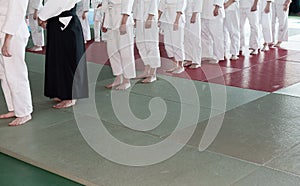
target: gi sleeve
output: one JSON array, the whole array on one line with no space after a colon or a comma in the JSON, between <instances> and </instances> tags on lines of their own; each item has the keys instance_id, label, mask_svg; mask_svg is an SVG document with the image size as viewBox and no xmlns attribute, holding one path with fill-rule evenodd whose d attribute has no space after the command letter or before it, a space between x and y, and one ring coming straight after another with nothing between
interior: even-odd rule
<instances>
[{"instance_id":1,"label":"gi sleeve","mask_svg":"<svg viewBox=\"0 0 300 186\"><path fill-rule=\"evenodd\" d=\"M224 0L214 0L214 5L216 5L220 7L223 7L224 5Z\"/></svg>"},{"instance_id":2,"label":"gi sleeve","mask_svg":"<svg viewBox=\"0 0 300 186\"><path fill-rule=\"evenodd\" d=\"M195 4L194 2L193 12L201 13L202 11L203 4L203 0L194 0Z\"/></svg>"},{"instance_id":3,"label":"gi sleeve","mask_svg":"<svg viewBox=\"0 0 300 186\"><path fill-rule=\"evenodd\" d=\"M133 10L133 6L134 0L122 0L122 7L121 14L131 15Z\"/></svg>"},{"instance_id":4,"label":"gi sleeve","mask_svg":"<svg viewBox=\"0 0 300 186\"><path fill-rule=\"evenodd\" d=\"M90 5L90 0L82 0L83 2L83 11L89 11Z\"/></svg>"},{"instance_id":5,"label":"gi sleeve","mask_svg":"<svg viewBox=\"0 0 300 186\"><path fill-rule=\"evenodd\" d=\"M31 0L30 4L32 8L35 8L33 9L39 10L41 8L42 4L42 0Z\"/></svg>"},{"instance_id":6,"label":"gi sleeve","mask_svg":"<svg viewBox=\"0 0 300 186\"><path fill-rule=\"evenodd\" d=\"M137 18L138 8L138 2L137 1L139 0L134 0L133 7L133 18L136 19Z\"/></svg>"},{"instance_id":7,"label":"gi sleeve","mask_svg":"<svg viewBox=\"0 0 300 186\"><path fill-rule=\"evenodd\" d=\"M164 12L165 10L165 0L160 0L158 8L159 11Z\"/></svg>"},{"instance_id":8,"label":"gi sleeve","mask_svg":"<svg viewBox=\"0 0 300 186\"><path fill-rule=\"evenodd\" d=\"M148 10L148 16L149 14L152 15L157 15L158 10L158 6L159 0L151 0L150 6Z\"/></svg>"},{"instance_id":9,"label":"gi sleeve","mask_svg":"<svg viewBox=\"0 0 300 186\"><path fill-rule=\"evenodd\" d=\"M178 0L177 3L177 9L176 7L177 12L181 12L184 13L187 5L187 0Z\"/></svg>"},{"instance_id":10,"label":"gi sleeve","mask_svg":"<svg viewBox=\"0 0 300 186\"><path fill-rule=\"evenodd\" d=\"M45 21L60 14L65 11L72 9L76 4L76 3L80 1L81 0L48 0L46 4L41 9L38 16L42 21Z\"/></svg>"},{"instance_id":11,"label":"gi sleeve","mask_svg":"<svg viewBox=\"0 0 300 186\"><path fill-rule=\"evenodd\" d=\"M23 21L24 23L25 21L25 17L27 9L28 3L30 1L26 0L8 0L9 4L6 18L5 22L2 28L2 32L7 33L5 34L15 35Z\"/></svg>"}]
</instances>

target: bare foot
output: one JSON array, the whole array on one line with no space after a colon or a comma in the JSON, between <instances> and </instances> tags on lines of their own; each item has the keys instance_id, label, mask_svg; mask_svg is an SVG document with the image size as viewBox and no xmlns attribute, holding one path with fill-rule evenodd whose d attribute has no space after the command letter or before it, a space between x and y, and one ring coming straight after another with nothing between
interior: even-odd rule
<instances>
[{"instance_id":1,"label":"bare foot","mask_svg":"<svg viewBox=\"0 0 300 186\"><path fill-rule=\"evenodd\" d=\"M62 101L59 103L53 106L53 108L59 109L68 108L74 106L76 104L76 100L66 100Z\"/></svg>"},{"instance_id":2,"label":"bare foot","mask_svg":"<svg viewBox=\"0 0 300 186\"><path fill-rule=\"evenodd\" d=\"M274 47L280 47L282 42L280 41L278 41L277 44L274 45Z\"/></svg>"},{"instance_id":3,"label":"bare foot","mask_svg":"<svg viewBox=\"0 0 300 186\"><path fill-rule=\"evenodd\" d=\"M112 84L107 85L104 87L108 89L112 89L112 88L120 85L121 83L122 85L122 77L121 76L117 76Z\"/></svg>"},{"instance_id":4,"label":"bare foot","mask_svg":"<svg viewBox=\"0 0 300 186\"><path fill-rule=\"evenodd\" d=\"M171 72L174 74L179 74L185 71L184 67L180 66L179 66L174 70Z\"/></svg>"},{"instance_id":5,"label":"bare foot","mask_svg":"<svg viewBox=\"0 0 300 186\"><path fill-rule=\"evenodd\" d=\"M139 75L134 78L135 79L141 79L149 77L149 74L147 73L143 73Z\"/></svg>"},{"instance_id":6,"label":"bare foot","mask_svg":"<svg viewBox=\"0 0 300 186\"><path fill-rule=\"evenodd\" d=\"M182 65L185 67L191 66L192 64L192 62L190 61L186 62Z\"/></svg>"},{"instance_id":7,"label":"bare foot","mask_svg":"<svg viewBox=\"0 0 300 186\"><path fill-rule=\"evenodd\" d=\"M125 90L129 88L130 88L131 85L130 82L125 82L120 85L121 86L116 87L116 90Z\"/></svg>"},{"instance_id":8,"label":"bare foot","mask_svg":"<svg viewBox=\"0 0 300 186\"><path fill-rule=\"evenodd\" d=\"M10 123L9 122L9 126L19 126L24 124L32 119L31 115L27 115L29 116L19 117L18 117Z\"/></svg>"},{"instance_id":9,"label":"bare foot","mask_svg":"<svg viewBox=\"0 0 300 186\"><path fill-rule=\"evenodd\" d=\"M188 67L191 69L196 69L201 67L201 65L199 64L192 64L192 65Z\"/></svg>"},{"instance_id":10,"label":"bare foot","mask_svg":"<svg viewBox=\"0 0 300 186\"><path fill-rule=\"evenodd\" d=\"M155 75L151 75L153 76L148 77L141 82L143 83L150 83L156 81L157 79Z\"/></svg>"},{"instance_id":11,"label":"bare foot","mask_svg":"<svg viewBox=\"0 0 300 186\"><path fill-rule=\"evenodd\" d=\"M62 100L58 98L53 98L52 100L56 102L61 102Z\"/></svg>"},{"instance_id":12,"label":"bare foot","mask_svg":"<svg viewBox=\"0 0 300 186\"><path fill-rule=\"evenodd\" d=\"M10 112L9 112L5 114L0 115L0 119L6 119L15 117L15 113L12 111Z\"/></svg>"},{"instance_id":13,"label":"bare foot","mask_svg":"<svg viewBox=\"0 0 300 186\"><path fill-rule=\"evenodd\" d=\"M179 67L177 66L174 67L168 70L166 70L167 73L171 73Z\"/></svg>"}]
</instances>

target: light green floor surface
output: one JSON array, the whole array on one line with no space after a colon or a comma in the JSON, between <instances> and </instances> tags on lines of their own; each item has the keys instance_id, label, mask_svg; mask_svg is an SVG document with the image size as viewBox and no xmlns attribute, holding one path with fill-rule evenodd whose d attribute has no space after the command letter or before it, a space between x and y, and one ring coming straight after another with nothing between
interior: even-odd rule
<instances>
[{"instance_id":1,"label":"light green floor surface","mask_svg":"<svg viewBox=\"0 0 300 186\"><path fill-rule=\"evenodd\" d=\"M44 67L42 55L27 53L27 60L35 110L33 114L33 120L26 125L14 128L6 126L10 120L0 120L0 151L47 170L86 185L123 186L178 186L224 186L228 185L249 186L256 185L267 186L300 185L300 155L300 99L292 96L262 92L218 85L159 75L159 80L153 84L145 85L136 82L130 92L117 92L104 89L103 85L112 80L110 67L88 63L90 74L102 68L99 78L95 81L90 76L90 97L95 96L95 100L82 100L78 102L81 111L75 115L73 109L56 110L51 108L54 103L43 96L43 77ZM170 159L154 165L142 167L130 167L114 163L104 158L93 150L81 134L76 121L81 120L85 125L94 127L101 124L93 113L92 104L96 106L96 111L106 129L116 138L125 143L138 146L155 144L169 137L174 131L182 114L192 119L185 120L185 125L178 129L171 143L180 144L184 142L181 137L188 132L190 128L195 128L195 132L184 148ZM111 95L120 102L114 103L122 109L122 96L127 96L131 111L137 118L142 120L152 116L148 105L153 106L152 102L154 98L160 97L166 108L156 106L152 113L158 114L166 112L161 124L152 130L141 132L125 127L114 112L117 108L112 107ZM206 151L198 151L199 142L208 129L208 121L214 121L224 116L224 121L216 138ZM183 85L183 94L189 95L189 91L184 91L185 87L194 87L200 101L200 105L189 97L181 97L174 85ZM103 140L95 132L91 131L90 140ZM200 116L193 120L196 109L200 109ZM0 113L5 112L5 106L0 106ZM0 94L0 103L4 103L3 95ZM212 103L215 99L220 101Z\"/></svg>"}]
</instances>

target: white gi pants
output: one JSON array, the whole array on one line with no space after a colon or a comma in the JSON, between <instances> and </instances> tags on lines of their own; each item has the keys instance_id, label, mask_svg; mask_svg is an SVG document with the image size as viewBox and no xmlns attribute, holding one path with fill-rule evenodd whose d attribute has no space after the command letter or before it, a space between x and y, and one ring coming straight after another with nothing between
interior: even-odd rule
<instances>
[{"instance_id":1,"label":"white gi pants","mask_svg":"<svg viewBox=\"0 0 300 186\"><path fill-rule=\"evenodd\" d=\"M274 42L277 38L278 41L288 41L288 14L289 10L285 11L283 11L283 5L274 3L272 3L272 10L273 8L272 17L272 30L273 40ZM278 30L278 34L276 37L276 18L278 18L279 26Z\"/></svg>"},{"instance_id":2,"label":"white gi pants","mask_svg":"<svg viewBox=\"0 0 300 186\"><path fill-rule=\"evenodd\" d=\"M25 61L25 49L28 39L21 36L15 35L11 41L10 50L12 57L5 57L0 54L0 77L2 89L3 90L8 109L10 111L14 111L17 118L18 117L23 117L31 114L33 110L32 105L31 93L29 84L27 67ZM4 38L0 38L0 46L2 49Z\"/></svg>"},{"instance_id":3,"label":"white gi pants","mask_svg":"<svg viewBox=\"0 0 300 186\"><path fill-rule=\"evenodd\" d=\"M102 40L107 40L107 34L101 31L101 27L103 22L103 13L101 9L99 8L95 8L94 11L94 30L95 40L98 39L102 38ZM100 38L100 34L101 32L101 36Z\"/></svg>"},{"instance_id":4,"label":"white gi pants","mask_svg":"<svg viewBox=\"0 0 300 186\"><path fill-rule=\"evenodd\" d=\"M33 18L34 14L29 14L29 24L32 36L33 44L37 46L44 46L44 34L43 30L38 24L38 20L34 20Z\"/></svg>"},{"instance_id":5,"label":"white gi pants","mask_svg":"<svg viewBox=\"0 0 300 186\"><path fill-rule=\"evenodd\" d=\"M258 10L253 12L251 12L250 8L240 8L240 43L241 47L245 46L245 39L244 28L246 19L248 18L250 26L250 35L249 48L256 49L254 50L259 49L259 12Z\"/></svg>"},{"instance_id":6,"label":"white gi pants","mask_svg":"<svg viewBox=\"0 0 300 186\"><path fill-rule=\"evenodd\" d=\"M198 14L195 23L191 23L190 21L192 16L186 16L185 32L184 37L185 55L185 59L188 61L192 61L193 64L197 64L201 65L202 52L201 41L201 21L200 14Z\"/></svg>"},{"instance_id":7,"label":"white gi pants","mask_svg":"<svg viewBox=\"0 0 300 186\"><path fill-rule=\"evenodd\" d=\"M239 10L237 9L235 10L226 11L226 16L224 20L224 38L225 52L230 48L230 54L233 55L239 55L240 43L240 21ZM230 42L230 46L229 45Z\"/></svg>"},{"instance_id":8,"label":"white gi pants","mask_svg":"<svg viewBox=\"0 0 300 186\"><path fill-rule=\"evenodd\" d=\"M202 18L202 29L201 34L202 46L202 53L203 57L208 58L213 58L217 60L224 60L224 34L223 27L224 27L223 23L223 19L220 14L219 16L218 16L214 19L206 19Z\"/></svg>"},{"instance_id":9,"label":"white gi pants","mask_svg":"<svg viewBox=\"0 0 300 186\"><path fill-rule=\"evenodd\" d=\"M152 24L151 28L147 29L145 27L145 22L143 21L136 21L136 44L139 51L139 53L145 65L149 65L152 68L157 68L161 66L160 56L159 45L159 29L156 21L153 21Z\"/></svg>"},{"instance_id":10,"label":"white gi pants","mask_svg":"<svg viewBox=\"0 0 300 186\"><path fill-rule=\"evenodd\" d=\"M79 19L81 23L84 37L84 40L87 41L91 40L91 34L89 22L88 15L88 13L86 13L86 19L83 20L82 18L82 14L78 15Z\"/></svg>"},{"instance_id":11,"label":"white gi pants","mask_svg":"<svg viewBox=\"0 0 300 186\"><path fill-rule=\"evenodd\" d=\"M111 30L110 28L108 31L107 50L111 65L113 73L115 76L122 75L126 78L128 79L133 78L136 76L135 68L134 49L134 43L133 26L128 24L127 29L127 33L123 35L120 35L120 33L119 29Z\"/></svg>"},{"instance_id":12,"label":"white gi pants","mask_svg":"<svg viewBox=\"0 0 300 186\"><path fill-rule=\"evenodd\" d=\"M260 7L261 11L260 9L260 23L262 31L263 37L265 43L271 43L273 41L272 36L272 30L271 26L272 22L272 7L269 13L267 15L264 11L264 8L266 7Z\"/></svg>"},{"instance_id":13,"label":"white gi pants","mask_svg":"<svg viewBox=\"0 0 300 186\"><path fill-rule=\"evenodd\" d=\"M179 23L179 27L178 30L174 31L173 26L175 25L168 23L163 23L164 35L164 42L165 48L167 52L168 57L172 58L173 57L174 57L176 61L183 61L185 60L184 45L184 27L183 23Z\"/></svg>"}]
</instances>

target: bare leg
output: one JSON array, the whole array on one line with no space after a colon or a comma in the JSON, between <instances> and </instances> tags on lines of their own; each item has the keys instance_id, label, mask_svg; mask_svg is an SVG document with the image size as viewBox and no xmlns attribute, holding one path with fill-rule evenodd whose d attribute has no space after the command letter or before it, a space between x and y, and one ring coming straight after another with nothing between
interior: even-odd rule
<instances>
[{"instance_id":1,"label":"bare leg","mask_svg":"<svg viewBox=\"0 0 300 186\"><path fill-rule=\"evenodd\" d=\"M166 70L167 73L171 73L175 70L177 69L178 65L177 60L176 62L175 58L170 59L177 65L172 68L168 70Z\"/></svg>"},{"instance_id":2,"label":"bare leg","mask_svg":"<svg viewBox=\"0 0 300 186\"><path fill-rule=\"evenodd\" d=\"M157 80L156 75L156 68L151 68L150 71L150 76L143 80L142 83L149 83L153 82Z\"/></svg>"},{"instance_id":3,"label":"bare leg","mask_svg":"<svg viewBox=\"0 0 300 186\"><path fill-rule=\"evenodd\" d=\"M5 114L0 115L0 119L6 119L15 117L15 113L12 111L9 112Z\"/></svg>"},{"instance_id":4,"label":"bare leg","mask_svg":"<svg viewBox=\"0 0 300 186\"><path fill-rule=\"evenodd\" d=\"M26 123L32 119L31 115L29 115L22 117L18 117L10 123L9 122L9 126L18 126L22 125Z\"/></svg>"},{"instance_id":5,"label":"bare leg","mask_svg":"<svg viewBox=\"0 0 300 186\"><path fill-rule=\"evenodd\" d=\"M146 65L144 69L144 72L136 77L135 79L141 79L149 77L149 75L150 65Z\"/></svg>"},{"instance_id":6,"label":"bare leg","mask_svg":"<svg viewBox=\"0 0 300 186\"><path fill-rule=\"evenodd\" d=\"M184 70L183 62L181 61L179 61L177 67L172 73L178 74L184 72L185 68Z\"/></svg>"},{"instance_id":7,"label":"bare leg","mask_svg":"<svg viewBox=\"0 0 300 186\"><path fill-rule=\"evenodd\" d=\"M118 75L115 79L113 83L105 86L105 88L109 89L113 89L112 88L120 85L121 83L122 85L122 81L123 77L122 79L123 76L122 75Z\"/></svg>"}]
</instances>

